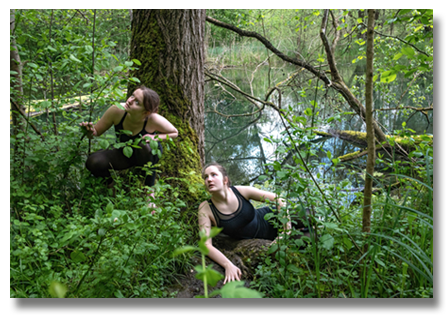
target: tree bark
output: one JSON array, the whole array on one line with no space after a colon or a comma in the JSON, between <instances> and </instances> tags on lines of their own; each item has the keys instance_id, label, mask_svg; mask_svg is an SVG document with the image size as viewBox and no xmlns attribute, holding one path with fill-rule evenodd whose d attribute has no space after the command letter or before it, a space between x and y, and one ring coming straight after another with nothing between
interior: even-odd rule
<instances>
[{"instance_id":1,"label":"tree bark","mask_svg":"<svg viewBox=\"0 0 448 336\"><path fill-rule=\"evenodd\" d=\"M15 28L15 9L10 9L10 32L11 36L10 47L10 71L15 72L9 76L11 76L11 85L13 89L11 92L11 99L13 102L11 105L12 131L15 136L19 131L23 131L24 128L22 120L18 115L25 113L25 108L23 102L23 95L22 72L22 65L21 61L14 36L13 36Z\"/></svg>"},{"instance_id":2,"label":"tree bark","mask_svg":"<svg viewBox=\"0 0 448 336\"><path fill-rule=\"evenodd\" d=\"M163 176L186 178L194 178L189 173L193 171L198 175L204 160L204 59L205 10L200 9L184 10L179 9L167 10L145 9L134 9L132 17L132 33L130 49L130 59L138 59L141 63L138 70L131 73L131 77L137 77L142 84L154 90L159 94L161 101L159 113L169 120L179 131L179 136L175 141L178 145L167 150L166 144L161 162ZM129 84L128 89L129 96L138 84Z\"/></svg>"},{"instance_id":3,"label":"tree bark","mask_svg":"<svg viewBox=\"0 0 448 336\"><path fill-rule=\"evenodd\" d=\"M374 169L375 159L375 136L373 126L373 69L374 47L374 35L375 13L375 9L369 9L368 12L367 47L366 54L366 89L365 93L366 99L366 116L367 146L368 154L366 168L364 195L362 230L364 232L370 232L372 207L371 208L372 189Z\"/></svg>"}]
</instances>

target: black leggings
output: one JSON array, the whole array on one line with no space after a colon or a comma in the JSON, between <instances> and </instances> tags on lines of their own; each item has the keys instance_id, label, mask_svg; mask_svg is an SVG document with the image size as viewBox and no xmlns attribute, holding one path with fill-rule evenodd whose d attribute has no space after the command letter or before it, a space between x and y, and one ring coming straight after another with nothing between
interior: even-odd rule
<instances>
[{"instance_id":1,"label":"black leggings","mask_svg":"<svg viewBox=\"0 0 448 336\"><path fill-rule=\"evenodd\" d=\"M141 149L133 148L133 152L130 158L126 157L123 153L123 148L117 149L112 149L100 150L91 154L86 161L86 168L96 177L104 177L106 178L111 176L110 169L117 170L122 170L134 167L142 168L146 163L151 162L154 164L158 163L159 159L158 155L153 155L152 150L149 144L139 144L140 148ZM155 184L155 173L153 170L151 175L146 175L144 184L150 187ZM138 169L138 174L142 176L146 174L142 169ZM162 152L161 144L159 142L159 148Z\"/></svg>"}]
</instances>

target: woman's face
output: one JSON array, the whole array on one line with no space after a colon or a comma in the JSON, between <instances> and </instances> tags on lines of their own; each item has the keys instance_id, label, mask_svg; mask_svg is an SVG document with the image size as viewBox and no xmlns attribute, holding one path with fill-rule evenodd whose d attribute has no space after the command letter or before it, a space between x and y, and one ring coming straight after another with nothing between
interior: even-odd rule
<instances>
[{"instance_id":1,"label":"woman's face","mask_svg":"<svg viewBox=\"0 0 448 336\"><path fill-rule=\"evenodd\" d=\"M127 100L125 104L125 110L131 114L144 113L146 112L143 103L143 93L141 89L136 89L133 93Z\"/></svg>"},{"instance_id":2,"label":"woman's face","mask_svg":"<svg viewBox=\"0 0 448 336\"><path fill-rule=\"evenodd\" d=\"M223 178L222 174L216 166L209 166L204 172L204 180L206 187L209 192L212 192L221 190L224 186L224 181L227 178Z\"/></svg>"}]
</instances>

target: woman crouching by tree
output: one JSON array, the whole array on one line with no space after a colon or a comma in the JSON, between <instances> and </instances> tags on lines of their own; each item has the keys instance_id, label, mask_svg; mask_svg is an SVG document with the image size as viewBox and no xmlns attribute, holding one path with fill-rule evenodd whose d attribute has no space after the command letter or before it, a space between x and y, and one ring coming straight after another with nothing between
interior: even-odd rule
<instances>
[{"instance_id":1,"label":"woman crouching by tree","mask_svg":"<svg viewBox=\"0 0 448 336\"><path fill-rule=\"evenodd\" d=\"M165 118L158 114L158 110L160 101L159 95L154 91L144 86L139 86L123 105L124 110L114 105L109 108L95 125L90 122L83 122L79 124L86 129L88 138L92 139L95 136L99 136L106 132L113 124L119 142L126 142L130 140L134 140L140 137L147 142L142 141L139 145L140 149L134 148L131 157L124 156L123 148L100 150L89 155L86 164L87 169L96 177L111 177L110 169L117 170L122 170L134 167L141 167L150 162L154 165L159 161L158 155L153 155L149 142L152 140L165 140L168 138L175 138L179 135L177 129ZM155 174L153 171L151 175L146 175L144 184L151 188L155 183ZM149 194L150 198L154 196L150 190ZM161 143L158 150L162 151ZM140 173L144 174L143 170L139 169ZM132 133L132 135L125 134Z\"/></svg>"},{"instance_id":2,"label":"woman crouching by tree","mask_svg":"<svg viewBox=\"0 0 448 336\"><path fill-rule=\"evenodd\" d=\"M272 240L277 239L279 233L277 228L271 222L264 219L265 214L275 212L268 206L257 209L255 209L249 200L262 201L268 200L278 204L277 210L284 206L284 200L278 198L276 194L249 186L232 186L225 168L214 162L205 166L202 171L202 176L205 182L206 188L211 195L211 199L207 201L202 202L199 207L199 227L206 235L210 235L211 225L215 225L223 229L222 232L231 237L238 239L249 239L256 238ZM241 274L241 270L237 267L222 253L213 246L211 239L207 239L206 245L209 250L208 256L220 265L225 269L225 275L224 284L229 281L240 280ZM291 222L289 221L283 226L287 233L291 228Z\"/></svg>"}]
</instances>

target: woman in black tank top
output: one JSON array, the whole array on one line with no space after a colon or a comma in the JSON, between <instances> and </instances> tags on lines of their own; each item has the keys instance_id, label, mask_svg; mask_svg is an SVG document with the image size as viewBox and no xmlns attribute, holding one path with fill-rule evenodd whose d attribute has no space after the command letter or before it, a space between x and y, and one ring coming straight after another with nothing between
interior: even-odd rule
<instances>
[{"instance_id":1,"label":"woman in black tank top","mask_svg":"<svg viewBox=\"0 0 448 336\"><path fill-rule=\"evenodd\" d=\"M222 233L238 239L248 239L255 238L275 240L279 232L273 222L264 219L265 215L271 212L276 212L279 208L284 206L284 200L278 198L276 194L270 192L247 186L231 186L230 180L224 168L220 165L216 163L212 163L205 166L203 170L203 176L207 190L212 195L211 199L202 203L199 208L199 224L200 230L204 230L207 236L210 234L212 224L222 228ZM225 275L224 284L229 281L239 280L241 275L240 269L234 265L229 259L212 245L211 238L206 243L209 250L208 256L213 260L222 266L225 270ZM250 199L258 201L263 201L267 199L278 204L278 209L267 207L255 209L249 201ZM284 227L285 231L291 229L291 222L287 222Z\"/></svg>"},{"instance_id":2,"label":"woman in black tank top","mask_svg":"<svg viewBox=\"0 0 448 336\"><path fill-rule=\"evenodd\" d=\"M125 142L139 138L143 139L139 145L141 149L133 148L132 156L128 158L123 152L123 148L101 150L90 154L86 162L87 169L96 177L103 177L107 178L111 176L110 170L122 170L134 167L143 167L146 163L151 162L155 165L159 160L158 155L153 155L152 150L149 144L150 140L164 140L177 137L178 133L177 129L166 119L157 113L159 105L160 99L156 92L144 86L139 86L127 100L124 106L124 111L114 105L108 109L96 124L84 122L79 125L86 129L87 135L90 139L94 137L102 134L114 125L115 130L118 142ZM139 169L140 175L146 175L145 180L145 186L152 187L155 183L155 174L147 175L143 170ZM122 132L124 130L132 132L132 136ZM162 147L159 141L159 150L162 151ZM149 196L154 196L151 192Z\"/></svg>"}]
</instances>

